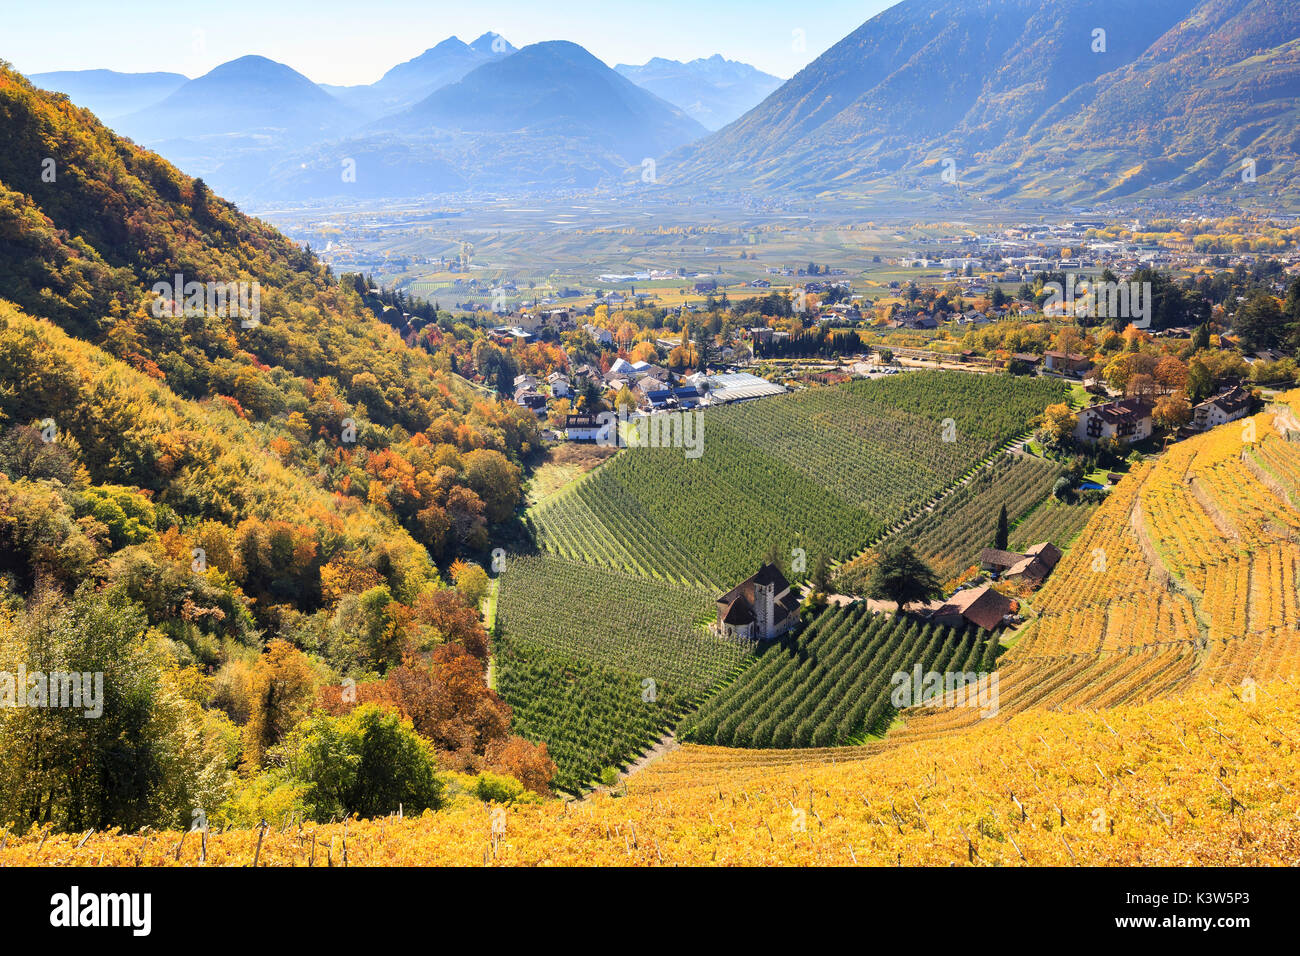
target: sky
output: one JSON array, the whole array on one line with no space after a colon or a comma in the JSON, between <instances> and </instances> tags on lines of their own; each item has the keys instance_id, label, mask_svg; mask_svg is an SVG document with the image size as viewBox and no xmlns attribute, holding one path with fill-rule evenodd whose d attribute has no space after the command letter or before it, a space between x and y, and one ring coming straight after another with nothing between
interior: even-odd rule
<instances>
[{"instance_id":1,"label":"sky","mask_svg":"<svg viewBox=\"0 0 1300 956\"><path fill-rule=\"evenodd\" d=\"M258 54L285 63L319 83L349 85L373 83L391 66L412 58L452 34L469 43L486 31L496 31L517 47L540 41L562 39L579 43L608 64L641 63L654 56L684 60L720 53L786 79L826 49L896 0L547 0L479 0L451 3L440 0L67 0L56 3L29 0L0 0L0 56L23 73L102 68L126 72L170 71L194 77L241 55Z\"/></svg>"}]
</instances>

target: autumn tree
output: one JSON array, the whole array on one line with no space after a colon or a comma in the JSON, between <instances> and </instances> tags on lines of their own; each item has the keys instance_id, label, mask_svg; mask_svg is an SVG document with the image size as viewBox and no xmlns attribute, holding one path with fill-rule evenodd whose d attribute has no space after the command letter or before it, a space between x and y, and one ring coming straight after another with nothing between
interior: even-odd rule
<instances>
[{"instance_id":1,"label":"autumn tree","mask_svg":"<svg viewBox=\"0 0 1300 956\"><path fill-rule=\"evenodd\" d=\"M1072 436L1077 425L1077 417L1067 403L1059 403L1048 406L1045 410L1042 429L1042 433L1046 441L1053 445L1060 445L1064 443Z\"/></svg>"},{"instance_id":2,"label":"autumn tree","mask_svg":"<svg viewBox=\"0 0 1300 956\"><path fill-rule=\"evenodd\" d=\"M244 727L245 763L256 768L264 762L269 748L279 743L284 737L307 713L315 694L315 676L306 655L283 639L274 639L268 645L266 651L255 664L249 685L248 722Z\"/></svg>"},{"instance_id":3,"label":"autumn tree","mask_svg":"<svg viewBox=\"0 0 1300 956\"><path fill-rule=\"evenodd\" d=\"M1168 431L1174 431L1190 422L1192 415L1191 407L1186 397L1179 393L1162 396L1156 401L1152 415L1153 422L1158 426Z\"/></svg>"},{"instance_id":4,"label":"autumn tree","mask_svg":"<svg viewBox=\"0 0 1300 956\"><path fill-rule=\"evenodd\" d=\"M458 560L450 568L450 575L467 606L474 608L479 607L489 588L489 577L480 564Z\"/></svg>"}]
</instances>

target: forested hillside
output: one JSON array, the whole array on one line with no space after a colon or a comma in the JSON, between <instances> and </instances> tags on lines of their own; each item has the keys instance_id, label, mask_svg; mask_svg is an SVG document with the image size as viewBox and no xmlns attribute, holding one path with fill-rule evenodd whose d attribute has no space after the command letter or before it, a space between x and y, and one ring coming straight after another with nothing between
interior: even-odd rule
<instances>
[{"instance_id":1,"label":"forested hillside","mask_svg":"<svg viewBox=\"0 0 1300 956\"><path fill-rule=\"evenodd\" d=\"M0 780L0 822L64 827L178 825L194 814L256 821L268 801L309 816L439 805L445 784L434 769L503 767L543 791L551 774L545 752L509 736L510 710L484 684L488 640L477 610L487 578L477 565L520 503L521 462L538 441L536 419L475 392L377 320L360 276L334 277L314 256L145 150L113 135L86 112L0 68L0 379L0 663L5 671L103 673L102 716L90 721L69 710L0 710L0 737L10 758ZM154 284L256 284L261 309L239 311L211 298L155 292ZM366 753L398 753L383 784L364 779ZM382 711L352 705L385 700L407 719ZM73 771L98 783L68 791Z\"/></svg>"}]
</instances>

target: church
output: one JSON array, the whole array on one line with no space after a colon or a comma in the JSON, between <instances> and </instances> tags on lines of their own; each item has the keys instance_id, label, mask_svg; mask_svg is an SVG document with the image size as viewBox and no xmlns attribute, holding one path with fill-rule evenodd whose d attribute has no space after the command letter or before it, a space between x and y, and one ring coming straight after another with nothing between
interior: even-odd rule
<instances>
[{"instance_id":1,"label":"church","mask_svg":"<svg viewBox=\"0 0 1300 956\"><path fill-rule=\"evenodd\" d=\"M793 591L779 567L766 562L758 572L718 598L716 630L723 635L758 641L770 640L786 633L798 622L799 594Z\"/></svg>"}]
</instances>

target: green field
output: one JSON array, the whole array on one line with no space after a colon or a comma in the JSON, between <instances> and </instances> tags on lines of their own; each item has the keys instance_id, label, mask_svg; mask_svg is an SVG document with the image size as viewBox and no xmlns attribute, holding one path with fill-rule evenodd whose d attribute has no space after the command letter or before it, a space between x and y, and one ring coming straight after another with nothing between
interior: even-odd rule
<instances>
[{"instance_id":1,"label":"green field","mask_svg":"<svg viewBox=\"0 0 1300 956\"><path fill-rule=\"evenodd\" d=\"M1057 463L1028 456L1008 453L982 469L969 481L944 498L933 510L925 512L890 536L890 540L904 540L931 566L943 581L952 583L977 562L980 550L994 545L998 514L1003 505L1007 508L1009 523L1013 524L1033 512L1050 494L1055 481L1065 472ZM850 593L864 593L874 562L874 550L843 565L835 577L836 589Z\"/></svg>"},{"instance_id":2,"label":"green field","mask_svg":"<svg viewBox=\"0 0 1300 956\"><path fill-rule=\"evenodd\" d=\"M1065 393L1061 384L1044 379L918 371L904 376L807 391L704 411L703 455L689 460L680 449L626 449L584 479L529 512L539 546L555 554L648 576L724 589L750 575L772 548L789 564L796 548L803 549L806 571L821 557L837 561L860 550L884 529L921 508L1026 427L1028 421Z\"/></svg>"},{"instance_id":3,"label":"green field","mask_svg":"<svg viewBox=\"0 0 1300 956\"><path fill-rule=\"evenodd\" d=\"M1023 519L1012 531L1009 537L1009 548L1019 551L1036 543L1047 541L1064 550L1070 545L1099 506L1096 502L1064 503L1050 497Z\"/></svg>"},{"instance_id":4,"label":"green field","mask_svg":"<svg viewBox=\"0 0 1300 956\"><path fill-rule=\"evenodd\" d=\"M983 632L937 627L909 618L870 613L864 604L826 609L801 635L769 645L751 666L683 723L680 736L685 740L723 746L755 748L823 747L852 742L885 730L897 712L890 699L891 679L898 672L911 672L918 663L923 671L990 671L997 648Z\"/></svg>"},{"instance_id":5,"label":"green field","mask_svg":"<svg viewBox=\"0 0 1300 956\"><path fill-rule=\"evenodd\" d=\"M685 710L745 662L753 651L748 645L715 637L705 624L714 614L713 595L707 592L545 555L512 558L499 578L500 594L497 605L496 678L499 692L514 710L519 734L548 744L559 771L557 786L574 791L597 776L604 767L622 764L670 727Z\"/></svg>"},{"instance_id":6,"label":"green field","mask_svg":"<svg viewBox=\"0 0 1300 956\"><path fill-rule=\"evenodd\" d=\"M547 745L558 767L557 786L575 793L591 784L606 767L622 767L684 719L701 734L690 712L704 700L704 714L722 717L754 674L786 652L806 664L812 636L764 650L759 663L745 669L757 648L715 637L707 630L717 594L752 574L773 548L789 568L801 547L805 564L790 571L795 580L813 569L819 556L835 559L856 553L906 516L926 516L925 507L969 473L969 492L956 492L953 519L982 530L962 543L961 562L991 537L998 501L1007 500L1015 516L1030 510L1050 488L1058 466L1022 456L991 469L973 470L1026 428L1030 420L1065 393L1059 382L1003 375L919 372L893 378L811 390L703 411L703 455L688 459L681 448L628 449L534 505L527 513L540 553L509 559L499 579L494 675L498 690L513 709L519 734ZM814 635L872 635L866 643L844 644L845 658L832 666L793 701L789 741L838 741L870 732L883 717L876 681L897 655L946 661L974 638L865 619L854 609L851 627L833 611L818 618ZM723 692L715 689L739 672L739 677Z\"/></svg>"}]
</instances>

